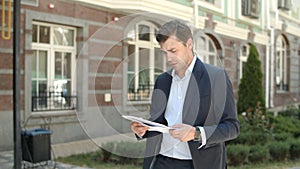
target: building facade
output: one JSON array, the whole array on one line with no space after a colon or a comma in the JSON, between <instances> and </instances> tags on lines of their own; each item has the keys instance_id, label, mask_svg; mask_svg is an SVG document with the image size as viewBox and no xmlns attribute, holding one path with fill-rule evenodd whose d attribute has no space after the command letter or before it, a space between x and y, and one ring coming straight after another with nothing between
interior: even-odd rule
<instances>
[{"instance_id":1,"label":"building facade","mask_svg":"<svg viewBox=\"0 0 300 169\"><path fill-rule=\"evenodd\" d=\"M165 58L161 56L159 46L155 39L154 33L163 23L172 19L179 19L188 24L194 32L194 49L200 59L205 62L225 68L232 82L236 98L239 83L242 76L243 65L247 60L250 44L256 46L262 65L266 103L268 108L285 105L299 100L300 74L300 16L298 0L182 0L162 0L158 1L142 0L22 0L21 15L21 100L22 104L21 119L22 129L41 127L50 128L53 132L51 139L53 144L91 138L95 139L99 137L128 132L129 126L127 121L122 120L121 115L128 114L147 117L150 103L151 94L156 77L162 72L168 70ZM1 6L1 21L0 54L1 58L0 67L0 119L1 123L0 138L0 150L13 149L13 88L12 17L13 13L10 0L3 0Z\"/></svg>"}]
</instances>

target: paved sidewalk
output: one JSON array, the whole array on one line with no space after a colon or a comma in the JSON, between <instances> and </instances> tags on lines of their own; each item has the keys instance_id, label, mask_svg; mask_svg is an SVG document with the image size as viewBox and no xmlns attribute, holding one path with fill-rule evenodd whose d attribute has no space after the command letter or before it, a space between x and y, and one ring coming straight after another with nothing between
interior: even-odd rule
<instances>
[{"instance_id":1,"label":"paved sidewalk","mask_svg":"<svg viewBox=\"0 0 300 169\"><path fill-rule=\"evenodd\" d=\"M33 164L26 162L23 161L22 164L22 168L26 168L43 169L89 169L87 168L79 167L61 163L54 161L43 162L39 164ZM13 169L14 167L13 168L14 163L13 151L6 151L4 152L0 152L0 168L3 169Z\"/></svg>"},{"instance_id":2,"label":"paved sidewalk","mask_svg":"<svg viewBox=\"0 0 300 169\"><path fill-rule=\"evenodd\" d=\"M51 146L52 152L52 161L44 162L41 163L42 166L38 166L37 164L33 164L26 162L23 161L22 164L23 168L45 169L88 169L90 168L74 166L66 164L65 164L55 161L56 158L60 157L64 157L76 154L79 154L91 152L98 150L100 145L107 142L119 140L117 141L136 141L136 139L132 133L127 133L129 134L122 134L112 136L104 137L97 138L93 140L84 140L65 143L57 144ZM0 152L0 169L13 169L14 159L13 151L2 151L4 152Z\"/></svg>"}]
</instances>

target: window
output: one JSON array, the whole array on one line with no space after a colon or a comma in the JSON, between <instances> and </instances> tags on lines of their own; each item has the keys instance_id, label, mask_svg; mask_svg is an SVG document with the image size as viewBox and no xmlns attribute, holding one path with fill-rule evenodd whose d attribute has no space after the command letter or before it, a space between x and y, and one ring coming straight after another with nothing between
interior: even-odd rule
<instances>
[{"instance_id":1,"label":"window","mask_svg":"<svg viewBox=\"0 0 300 169\"><path fill-rule=\"evenodd\" d=\"M286 91L288 90L287 77L287 45L285 39L282 37L284 36L279 36L276 42L276 68L276 82L277 90Z\"/></svg>"},{"instance_id":2,"label":"window","mask_svg":"<svg viewBox=\"0 0 300 169\"><path fill-rule=\"evenodd\" d=\"M194 48L196 52L198 57L204 62L210 64L218 66L217 51L214 43L210 37L206 35L201 35L197 37L196 36L194 44Z\"/></svg>"},{"instance_id":3,"label":"window","mask_svg":"<svg viewBox=\"0 0 300 169\"><path fill-rule=\"evenodd\" d=\"M41 23L39 22L33 22L32 47L33 51L31 81L32 91L32 111L43 111L56 110L75 109L76 105L75 86L75 76L74 72L76 45L75 41L76 29L71 27L67 27L59 25Z\"/></svg>"},{"instance_id":4,"label":"window","mask_svg":"<svg viewBox=\"0 0 300 169\"><path fill-rule=\"evenodd\" d=\"M259 18L260 12L260 1L258 0L242 0L242 15L252 18L256 19Z\"/></svg>"},{"instance_id":5,"label":"window","mask_svg":"<svg viewBox=\"0 0 300 169\"><path fill-rule=\"evenodd\" d=\"M166 60L160 53L160 49L159 45L156 41L155 36L156 27L152 24L148 22L141 22L137 24L136 23L136 27L128 32L127 36L128 44L128 70L127 74L128 78L128 101L134 101L149 100L151 96L150 95L152 92L155 80L159 74L166 70Z\"/></svg>"},{"instance_id":6,"label":"window","mask_svg":"<svg viewBox=\"0 0 300 169\"><path fill-rule=\"evenodd\" d=\"M250 45L248 43L247 45L243 45L241 49L240 50L240 58L239 58L240 60L239 63L240 61L239 66L239 78L241 79L243 75L243 70L248 58L250 49Z\"/></svg>"},{"instance_id":7,"label":"window","mask_svg":"<svg viewBox=\"0 0 300 169\"><path fill-rule=\"evenodd\" d=\"M290 10L291 4L291 0L278 0L278 7L279 9L288 10L286 11Z\"/></svg>"}]
</instances>

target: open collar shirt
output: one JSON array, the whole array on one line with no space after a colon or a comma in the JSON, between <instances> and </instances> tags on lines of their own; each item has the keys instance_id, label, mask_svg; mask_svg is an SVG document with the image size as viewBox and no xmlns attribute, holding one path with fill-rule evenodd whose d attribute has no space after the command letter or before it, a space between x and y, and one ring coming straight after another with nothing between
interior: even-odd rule
<instances>
[{"instance_id":1,"label":"open collar shirt","mask_svg":"<svg viewBox=\"0 0 300 169\"><path fill-rule=\"evenodd\" d=\"M191 63L187 69L183 78L181 78L176 74L174 70L172 72L172 82L171 86L170 93L166 109L165 116L169 126L182 123L182 112L186 93L191 75L196 61L196 57L195 55ZM178 139L174 139L169 133L163 133L163 137L161 145L160 154L173 158L180 159L192 159L190 151L187 142L182 142Z\"/></svg>"}]
</instances>

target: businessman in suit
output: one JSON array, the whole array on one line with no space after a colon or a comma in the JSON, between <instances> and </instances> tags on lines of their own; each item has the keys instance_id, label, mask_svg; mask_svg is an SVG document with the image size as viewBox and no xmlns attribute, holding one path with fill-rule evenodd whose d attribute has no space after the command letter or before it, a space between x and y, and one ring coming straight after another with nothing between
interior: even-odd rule
<instances>
[{"instance_id":1,"label":"businessman in suit","mask_svg":"<svg viewBox=\"0 0 300 169\"><path fill-rule=\"evenodd\" d=\"M225 141L233 139L237 137L239 133L239 123L237 117L235 102L231 83L225 71L212 65L205 64L193 53L193 40L190 28L185 24L177 20L173 20L164 24L156 34L156 38L159 43L168 63L172 69L160 75L157 79L155 83L150 110L150 120L156 122L172 127L168 133L162 133L148 130L149 128L137 122L131 122L131 130L141 139L146 138L147 140L143 169L164 169L168 168L173 169L222 169L226 168L226 162Z\"/></svg>"}]
</instances>

